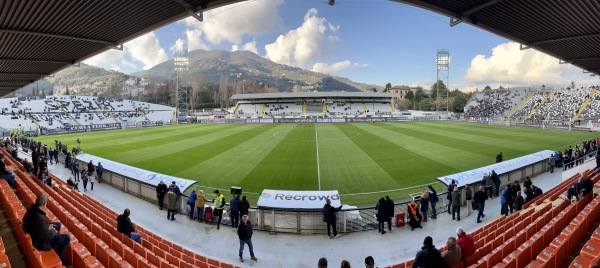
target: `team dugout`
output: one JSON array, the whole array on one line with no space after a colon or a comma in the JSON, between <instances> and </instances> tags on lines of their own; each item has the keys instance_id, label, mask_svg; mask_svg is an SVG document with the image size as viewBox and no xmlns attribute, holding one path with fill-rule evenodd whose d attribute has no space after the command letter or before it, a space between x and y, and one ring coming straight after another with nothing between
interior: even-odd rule
<instances>
[{"instance_id":1,"label":"team dugout","mask_svg":"<svg viewBox=\"0 0 600 268\"><path fill-rule=\"evenodd\" d=\"M278 118L329 117L388 117L393 115L397 112L392 103L392 98L396 95L391 93L361 92L304 92L300 93L271 93L249 94L234 94L231 99L237 101L234 113L237 117L252 118Z\"/></svg>"}]
</instances>

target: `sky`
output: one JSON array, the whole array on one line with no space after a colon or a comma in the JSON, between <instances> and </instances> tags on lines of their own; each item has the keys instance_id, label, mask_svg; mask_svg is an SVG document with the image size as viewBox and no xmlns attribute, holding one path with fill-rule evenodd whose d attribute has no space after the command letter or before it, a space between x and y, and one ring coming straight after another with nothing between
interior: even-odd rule
<instances>
[{"instance_id":1,"label":"sky","mask_svg":"<svg viewBox=\"0 0 600 268\"><path fill-rule=\"evenodd\" d=\"M577 83L598 82L578 68L569 64L559 64L559 60L532 49L520 50L519 44L498 36L465 23L450 27L448 17L409 5L385 0L337 0L334 6L329 6L326 0L252 0L226 6L205 12L203 22L190 17L162 27L125 43L123 51L111 50L83 61L88 64L128 73L148 69L173 57L174 52L189 49L218 49L230 51L247 50L278 63L349 78L354 81L384 86L385 84L430 87L436 80L435 58L438 49L449 49L451 56L449 79L450 88L471 91L489 86L495 88L499 86L509 87L541 85L566 85L573 81Z\"/></svg>"}]
</instances>

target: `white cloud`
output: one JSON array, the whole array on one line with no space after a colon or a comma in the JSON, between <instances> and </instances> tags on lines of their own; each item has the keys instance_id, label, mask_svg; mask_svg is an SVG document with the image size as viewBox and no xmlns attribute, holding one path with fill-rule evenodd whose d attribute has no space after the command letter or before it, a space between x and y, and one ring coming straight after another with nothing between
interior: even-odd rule
<instances>
[{"instance_id":1,"label":"white cloud","mask_svg":"<svg viewBox=\"0 0 600 268\"><path fill-rule=\"evenodd\" d=\"M265 0L263 1L247 1L237 4L222 7L204 12L204 21L200 22L193 18L187 18L183 20L188 30L196 30L202 33L202 35L193 36L198 38L202 37L212 44L219 44L224 41L227 41L236 44L241 44L243 35L249 35L254 36L266 33L270 31L282 21L277 8L284 0ZM188 42L192 50L192 41L188 33Z\"/></svg>"},{"instance_id":2,"label":"white cloud","mask_svg":"<svg viewBox=\"0 0 600 268\"><path fill-rule=\"evenodd\" d=\"M484 55L478 55L473 58L464 78L465 82L484 86L487 84L514 85L520 85L524 86L536 84L540 84L563 83L568 80L568 76L581 72L578 68L568 64L560 64L558 59L532 49L520 50L519 44L514 42L509 42L497 46L492 49L492 55L488 57Z\"/></svg>"},{"instance_id":3,"label":"white cloud","mask_svg":"<svg viewBox=\"0 0 600 268\"><path fill-rule=\"evenodd\" d=\"M339 26L334 26L327 22L325 18L321 17L317 17L318 9L310 8L304 17L304 21L302 25L295 29L291 30L284 35L280 35L274 43L265 45L266 54L265 57L275 62L283 64L301 66L306 62L314 60L323 54L326 49L328 44L331 46L339 42L339 37L332 35L328 35L330 32L335 33L339 28Z\"/></svg>"},{"instance_id":4,"label":"white cloud","mask_svg":"<svg viewBox=\"0 0 600 268\"><path fill-rule=\"evenodd\" d=\"M177 51L182 51L184 47L184 40L180 38L176 40L176 41L169 49L172 53L179 52Z\"/></svg>"},{"instance_id":5,"label":"white cloud","mask_svg":"<svg viewBox=\"0 0 600 268\"><path fill-rule=\"evenodd\" d=\"M247 43L242 46L241 48L237 45L236 44L232 45L232 51L248 51L258 54L258 52L256 46L256 41L254 38L253 41Z\"/></svg>"},{"instance_id":6,"label":"white cloud","mask_svg":"<svg viewBox=\"0 0 600 268\"><path fill-rule=\"evenodd\" d=\"M191 52L191 50L202 49L206 50L210 49L208 45L203 41L201 37L202 35L202 31L195 29L191 29L193 30L186 30L186 35L188 42L188 48Z\"/></svg>"},{"instance_id":7,"label":"white cloud","mask_svg":"<svg viewBox=\"0 0 600 268\"><path fill-rule=\"evenodd\" d=\"M155 32L150 32L125 44L125 46L129 55L133 60L138 61L144 64L143 69L146 70L169 59L165 51L160 45L159 41L154 33Z\"/></svg>"},{"instance_id":8,"label":"white cloud","mask_svg":"<svg viewBox=\"0 0 600 268\"><path fill-rule=\"evenodd\" d=\"M422 79L424 80L419 80L414 82L414 83L409 86L412 87L419 87L419 86L425 89L429 89L433 84L432 80L430 79Z\"/></svg>"},{"instance_id":9,"label":"white cloud","mask_svg":"<svg viewBox=\"0 0 600 268\"><path fill-rule=\"evenodd\" d=\"M312 71L331 74L334 74L342 70L346 69L363 68L369 66L366 64L354 63L347 60L345 61L339 62L329 65L325 63L315 63L312 68Z\"/></svg>"},{"instance_id":10,"label":"white cloud","mask_svg":"<svg viewBox=\"0 0 600 268\"><path fill-rule=\"evenodd\" d=\"M119 66L113 63L112 65L111 63L111 70L117 71L121 72L121 70Z\"/></svg>"},{"instance_id":11,"label":"white cloud","mask_svg":"<svg viewBox=\"0 0 600 268\"><path fill-rule=\"evenodd\" d=\"M107 69L112 69L112 64L113 64L122 60L126 52L118 50L112 49L105 52L83 61L86 64L95 66Z\"/></svg>"}]
</instances>

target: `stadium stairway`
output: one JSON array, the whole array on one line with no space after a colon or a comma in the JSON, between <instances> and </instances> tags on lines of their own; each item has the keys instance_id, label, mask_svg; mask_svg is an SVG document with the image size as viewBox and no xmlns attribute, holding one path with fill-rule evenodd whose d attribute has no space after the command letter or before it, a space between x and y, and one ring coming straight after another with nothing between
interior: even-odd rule
<instances>
[{"instance_id":1,"label":"stadium stairway","mask_svg":"<svg viewBox=\"0 0 600 268\"><path fill-rule=\"evenodd\" d=\"M575 122L578 118L585 110L588 105L596 93L597 91L594 87L591 92L586 99L578 111L575 115L571 120L571 122Z\"/></svg>"},{"instance_id":2,"label":"stadium stairway","mask_svg":"<svg viewBox=\"0 0 600 268\"><path fill-rule=\"evenodd\" d=\"M527 93L527 96L518 104L504 117L506 118L510 118L519 110L523 108L528 101L532 98L533 98L534 94Z\"/></svg>"},{"instance_id":3,"label":"stadium stairway","mask_svg":"<svg viewBox=\"0 0 600 268\"><path fill-rule=\"evenodd\" d=\"M542 107L543 107L546 102L552 97L556 90L552 90L544 99L540 104L533 109L522 121L523 122L524 122L530 118Z\"/></svg>"},{"instance_id":4,"label":"stadium stairway","mask_svg":"<svg viewBox=\"0 0 600 268\"><path fill-rule=\"evenodd\" d=\"M118 214L86 195L70 190L68 185L52 175L55 186L51 188L30 174L24 173L22 165L6 156L7 161L17 176L16 185L18 195L28 206L34 203L36 196L43 193L48 196L48 210L47 218L51 221L60 221L65 228L61 229L61 233L67 233L72 237L70 245L66 253L66 258L77 267L192 267L224 267L231 268L235 266L193 253L146 230L140 226L136 226L136 231L142 234L142 243L138 244L117 231L115 227ZM19 241L27 241L28 235L22 231L20 220L25 212L25 207L16 200L14 195L13 202L3 202L3 204L15 204L12 209L14 217L13 226ZM35 249L33 255L28 255L29 263L37 263L36 267L60 267L56 262L57 257L54 251L36 253ZM22 251L28 252L32 251L29 242ZM9 192L14 194L9 187ZM7 186L6 181L2 180Z\"/></svg>"},{"instance_id":5,"label":"stadium stairway","mask_svg":"<svg viewBox=\"0 0 600 268\"><path fill-rule=\"evenodd\" d=\"M485 268L500 267L518 268L529 267L562 267L590 228L597 228L596 222L600 219L600 195L593 200L593 194L589 194L577 202L567 201L565 195L567 188L573 184L581 175L576 174L540 196L527 203L521 211L505 216L501 216L471 233L475 241L475 253L465 258L453 267ZM573 263L589 263L600 264L600 242L583 240L588 243L581 250L581 256L574 259ZM410 267L415 260L409 260L403 263L389 266L387 268L399 268ZM586 171L588 177L593 177L592 181L596 183L600 181L600 174L594 176L594 170L590 169ZM446 249L444 245L439 250L443 253ZM598 234L600 238L600 228Z\"/></svg>"},{"instance_id":6,"label":"stadium stairway","mask_svg":"<svg viewBox=\"0 0 600 268\"><path fill-rule=\"evenodd\" d=\"M94 99L95 102L98 106L99 107L105 112L107 112L110 117L116 122L114 123L119 123L119 121L112 115L113 114L109 112L103 104L96 99L95 101Z\"/></svg>"},{"instance_id":7,"label":"stadium stairway","mask_svg":"<svg viewBox=\"0 0 600 268\"><path fill-rule=\"evenodd\" d=\"M137 111L141 111L140 112L143 116L146 119L144 120L150 121L145 112L141 109L138 110L137 106L136 106L135 102L132 102L132 104L133 108Z\"/></svg>"}]
</instances>

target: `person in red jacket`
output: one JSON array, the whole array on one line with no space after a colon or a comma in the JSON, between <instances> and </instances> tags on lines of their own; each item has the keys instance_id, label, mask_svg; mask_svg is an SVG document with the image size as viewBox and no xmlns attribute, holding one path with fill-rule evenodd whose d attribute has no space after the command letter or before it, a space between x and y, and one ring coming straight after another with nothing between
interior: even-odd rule
<instances>
[{"instance_id":1,"label":"person in red jacket","mask_svg":"<svg viewBox=\"0 0 600 268\"><path fill-rule=\"evenodd\" d=\"M460 226L456 231L458 238L458 239L456 243L460 246L463 259L473 254L475 251L474 238L470 235L465 233L463 229Z\"/></svg>"}]
</instances>

